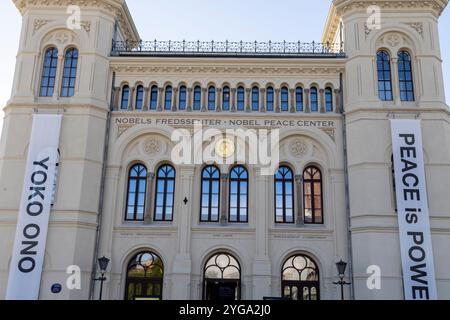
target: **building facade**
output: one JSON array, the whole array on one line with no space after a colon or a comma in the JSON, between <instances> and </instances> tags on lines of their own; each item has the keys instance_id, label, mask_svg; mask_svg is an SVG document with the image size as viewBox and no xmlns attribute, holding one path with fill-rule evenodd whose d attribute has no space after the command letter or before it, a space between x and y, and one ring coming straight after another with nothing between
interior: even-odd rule
<instances>
[{"instance_id":1,"label":"building facade","mask_svg":"<svg viewBox=\"0 0 450 320\"><path fill-rule=\"evenodd\" d=\"M333 282L337 280L336 262L342 259L348 263L345 280L353 284L345 287L345 296L357 299L405 299L395 187L390 119L420 119L437 294L440 299L450 299L450 253L447 249L450 242L450 113L445 101L437 21L448 1L371 1L336 0L332 3L321 43L141 42L124 0L80 1L45 1L13 0L24 18L11 99L7 104L0 148L0 242L0 299L6 295L33 119L33 114L62 114L57 173L38 299L88 299L98 295L96 258L109 257L103 299L258 299L281 296L297 300L340 299L340 289ZM279 131L279 163L273 175L263 174L264 165L245 162L225 163L213 162L176 164L173 158L177 142L172 139L175 131L195 134L195 123L224 132L228 130ZM68 266L79 266L82 287L71 290L66 286ZM82 16L77 27L68 28L68 5L79 5ZM367 284L371 266L379 266L382 288L371 289ZM379 27L368 25L368 7L375 4L382 10ZM52 293L53 286L62 283L62 292ZM253 148L245 139L241 144L247 152ZM225 153L236 146L225 140Z\"/></svg>"}]
</instances>

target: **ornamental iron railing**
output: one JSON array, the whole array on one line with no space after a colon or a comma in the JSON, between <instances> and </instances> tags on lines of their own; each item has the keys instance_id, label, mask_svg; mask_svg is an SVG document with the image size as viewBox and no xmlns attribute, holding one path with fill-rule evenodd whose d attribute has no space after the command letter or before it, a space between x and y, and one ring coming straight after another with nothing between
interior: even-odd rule
<instances>
[{"instance_id":1,"label":"ornamental iron railing","mask_svg":"<svg viewBox=\"0 0 450 320\"><path fill-rule=\"evenodd\" d=\"M299 42L289 42L285 41L279 42L257 42L259 41L250 42L238 41L240 42L226 41L221 42L213 41L161 41L156 40L152 41L113 41L112 55L210 55L263 56L307 56L312 55L337 56L345 56L343 43Z\"/></svg>"}]
</instances>

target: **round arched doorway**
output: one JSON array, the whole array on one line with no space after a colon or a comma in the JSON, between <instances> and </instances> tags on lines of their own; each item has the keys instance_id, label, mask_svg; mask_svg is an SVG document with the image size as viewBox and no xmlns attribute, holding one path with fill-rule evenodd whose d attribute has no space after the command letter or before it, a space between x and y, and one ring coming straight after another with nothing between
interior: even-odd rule
<instances>
[{"instance_id":1,"label":"round arched doorway","mask_svg":"<svg viewBox=\"0 0 450 320\"><path fill-rule=\"evenodd\" d=\"M236 258L227 253L218 253L209 258L206 263L204 269L203 298L204 300L217 301L231 301L240 300L241 296L241 268Z\"/></svg>"},{"instance_id":2,"label":"round arched doorway","mask_svg":"<svg viewBox=\"0 0 450 320\"><path fill-rule=\"evenodd\" d=\"M283 265L282 272L282 296L285 298L295 300L320 300L320 293L319 270L316 263L306 255L299 254L289 257Z\"/></svg>"},{"instance_id":3,"label":"round arched doorway","mask_svg":"<svg viewBox=\"0 0 450 320\"><path fill-rule=\"evenodd\" d=\"M125 300L162 300L164 268L161 258L156 254L149 251L137 253L129 262L127 268L126 288L125 295Z\"/></svg>"}]
</instances>

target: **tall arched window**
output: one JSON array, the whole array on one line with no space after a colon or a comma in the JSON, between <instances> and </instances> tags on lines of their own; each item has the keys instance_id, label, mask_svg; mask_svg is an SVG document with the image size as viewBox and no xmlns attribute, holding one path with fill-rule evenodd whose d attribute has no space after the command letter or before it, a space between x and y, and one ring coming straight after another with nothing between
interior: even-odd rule
<instances>
[{"instance_id":1,"label":"tall arched window","mask_svg":"<svg viewBox=\"0 0 450 320\"><path fill-rule=\"evenodd\" d=\"M220 170L215 166L208 166L203 169L202 174L202 181L201 186L202 190L201 205L201 209L200 218L201 222L219 222L219 212L220 190Z\"/></svg>"},{"instance_id":2,"label":"tall arched window","mask_svg":"<svg viewBox=\"0 0 450 320\"><path fill-rule=\"evenodd\" d=\"M165 98L164 109L167 110L171 110L172 106L172 97L173 93L172 86L168 85L165 90Z\"/></svg>"},{"instance_id":3,"label":"tall arched window","mask_svg":"<svg viewBox=\"0 0 450 320\"><path fill-rule=\"evenodd\" d=\"M333 110L333 92L331 88L329 87L328 86L325 90L325 100L326 112L332 112Z\"/></svg>"},{"instance_id":4,"label":"tall arched window","mask_svg":"<svg viewBox=\"0 0 450 320\"><path fill-rule=\"evenodd\" d=\"M312 87L310 90L310 98L311 112L318 112L318 92L316 87Z\"/></svg>"},{"instance_id":5,"label":"tall arched window","mask_svg":"<svg viewBox=\"0 0 450 320\"><path fill-rule=\"evenodd\" d=\"M128 178L127 206L126 219L124 220L131 221L144 221L144 213L146 192L147 180L147 171L146 167L140 164L137 164L130 168Z\"/></svg>"},{"instance_id":6,"label":"tall arched window","mask_svg":"<svg viewBox=\"0 0 450 320\"><path fill-rule=\"evenodd\" d=\"M175 186L175 175L176 177L175 169L170 165L164 165L159 168L157 172L156 190L154 221L173 221L174 198Z\"/></svg>"},{"instance_id":7,"label":"tall arched window","mask_svg":"<svg viewBox=\"0 0 450 320\"><path fill-rule=\"evenodd\" d=\"M274 111L274 91L273 87L269 87L267 88L266 97L266 107L268 112L270 112Z\"/></svg>"},{"instance_id":8,"label":"tall arched window","mask_svg":"<svg viewBox=\"0 0 450 320\"><path fill-rule=\"evenodd\" d=\"M53 47L46 49L41 79L40 92L41 97L53 97L56 76L58 60L58 50Z\"/></svg>"},{"instance_id":9,"label":"tall arched window","mask_svg":"<svg viewBox=\"0 0 450 320\"><path fill-rule=\"evenodd\" d=\"M208 90L208 110L210 111L214 111L216 108L216 89L214 86L210 86Z\"/></svg>"},{"instance_id":10,"label":"tall arched window","mask_svg":"<svg viewBox=\"0 0 450 320\"><path fill-rule=\"evenodd\" d=\"M202 96L201 87L199 86L195 86L194 91L193 108L195 110L201 110L201 100Z\"/></svg>"},{"instance_id":11,"label":"tall arched window","mask_svg":"<svg viewBox=\"0 0 450 320\"><path fill-rule=\"evenodd\" d=\"M245 91L244 87L240 86L237 90L237 110L240 111L244 111L245 109Z\"/></svg>"},{"instance_id":12,"label":"tall arched window","mask_svg":"<svg viewBox=\"0 0 450 320\"><path fill-rule=\"evenodd\" d=\"M227 253L218 253L211 257L206 263L204 269L203 298L204 300L213 301L227 301L240 300L241 292L241 270L240 265L236 258Z\"/></svg>"},{"instance_id":13,"label":"tall arched window","mask_svg":"<svg viewBox=\"0 0 450 320\"><path fill-rule=\"evenodd\" d=\"M145 252L140 252L132 258L128 264L127 269L126 285L125 300L162 300L163 287L164 267L163 263L160 257L154 252L147 251Z\"/></svg>"},{"instance_id":14,"label":"tall arched window","mask_svg":"<svg viewBox=\"0 0 450 320\"><path fill-rule=\"evenodd\" d=\"M222 110L227 111L231 110L230 109L230 88L227 86L226 85L223 89L223 93L222 100L223 98L222 105Z\"/></svg>"},{"instance_id":15,"label":"tall arched window","mask_svg":"<svg viewBox=\"0 0 450 320\"><path fill-rule=\"evenodd\" d=\"M245 167L241 166L236 166L230 171L229 192L229 222L239 222L244 223L248 222L248 196L249 184L248 173Z\"/></svg>"},{"instance_id":16,"label":"tall arched window","mask_svg":"<svg viewBox=\"0 0 450 320\"><path fill-rule=\"evenodd\" d=\"M181 86L179 90L179 110L181 110L182 111L186 109L187 103L187 96L186 92L187 92L186 86Z\"/></svg>"},{"instance_id":17,"label":"tall arched window","mask_svg":"<svg viewBox=\"0 0 450 320\"><path fill-rule=\"evenodd\" d=\"M305 169L303 174L304 210L304 222L307 224L323 224L323 207L322 184L322 175L320 169L314 166L310 166Z\"/></svg>"},{"instance_id":18,"label":"tall arched window","mask_svg":"<svg viewBox=\"0 0 450 320\"><path fill-rule=\"evenodd\" d=\"M296 111L299 112L303 112L303 88L301 87L297 87L296 90Z\"/></svg>"},{"instance_id":19,"label":"tall arched window","mask_svg":"<svg viewBox=\"0 0 450 320\"><path fill-rule=\"evenodd\" d=\"M391 72L390 56L388 52L382 50L377 53L377 64L378 86L379 98L383 101L392 101L393 99L392 87Z\"/></svg>"},{"instance_id":20,"label":"tall arched window","mask_svg":"<svg viewBox=\"0 0 450 320\"><path fill-rule=\"evenodd\" d=\"M401 101L415 101L414 93L414 89L412 72L411 55L406 51L400 51L398 54L398 69L399 79L400 95Z\"/></svg>"},{"instance_id":21,"label":"tall arched window","mask_svg":"<svg viewBox=\"0 0 450 320\"><path fill-rule=\"evenodd\" d=\"M320 293L319 270L316 264L312 259L305 255L296 255L289 258L284 264L282 270L282 297L293 300L320 300Z\"/></svg>"},{"instance_id":22,"label":"tall arched window","mask_svg":"<svg viewBox=\"0 0 450 320\"><path fill-rule=\"evenodd\" d=\"M287 87L282 87L281 90L281 111L285 112L288 111L289 111L289 91Z\"/></svg>"},{"instance_id":23,"label":"tall arched window","mask_svg":"<svg viewBox=\"0 0 450 320\"><path fill-rule=\"evenodd\" d=\"M150 100L150 104L149 109L151 110L155 110L157 109L158 99L158 87L155 85L154 84L151 88Z\"/></svg>"},{"instance_id":24,"label":"tall arched window","mask_svg":"<svg viewBox=\"0 0 450 320\"><path fill-rule=\"evenodd\" d=\"M128 108L130 92L129 86L128 85L124 85L122 88L121 108L121 110L127 110Z\"/></svg>"},{"instance_id":25,"label":"tall arched window","mask_svg":"<svg viewBox=\"0 0 450 320\"><path fill-rule=\"evenodd\" d=\"M72 97L74 94L76 78L77 74L78 56L78 49L74 48L70 48L66 50L64 60L64 65L62 81L61 90L61 97Z\"/></svg>"},{"instance_id":26,"label":"tall arched window","mask_svg":"<svg viewBox=\"0 0 450 320\"><path fill-rule=\"evenodd\" d=\"M255 87L252 88L252 111L259 111L259 88L255 86Z\"/></svg>"},{"instance_id":27,"label":"tall arched window","mask_svg":"<svg viewBox=\"0 0 450 320\"><path fill-rule=\"evenodd\" d=\"M285 166L281 166L278 170L275 175L275 223L294 223L294 178L293 171L289 167Z\"/></svg>"},{"instance_id":28,"label":"tall arched window","mask_svg":"<svg viewBox=\"0 0 450 320\"><path fill-rule=\"evenodd\" d=\"M138 110L142 110L144 97L144 89L142 85L139 85L136 90L136 98L135 109Z\"/></svg>"}]
</instances>

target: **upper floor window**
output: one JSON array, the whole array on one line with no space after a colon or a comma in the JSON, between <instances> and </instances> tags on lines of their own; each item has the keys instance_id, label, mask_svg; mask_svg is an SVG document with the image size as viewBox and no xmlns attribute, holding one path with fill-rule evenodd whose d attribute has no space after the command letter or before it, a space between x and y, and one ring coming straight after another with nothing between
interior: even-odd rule
<instances>
[{"instance_id":1,"label":"upper floor window","mask_svg":"<svg viewBox=\"0 0 450 320\"><path fill-rule=\"evenodd\" d=\"M294 178L293 171L289 167L285 166L281 166L278 170L275 175L275 223L294 223Z\"/></svg>"},{"instance_id":2,"label":"upper floor window","mask_svg":"<svg viewBox=\"0 0 450 320\"><path fill-rule=\"evenodd\" d=\"M304 222L307 224L323 224L323 209L322 186L322 175L320 169L314 166L309 166L311 167L306 168L303 174L303 178L304 206Z\"/></svg>"},{"instance_id":3,"label":"upper floor window","mask_svg":"<svg viewBox=\"0 0 450 320\"><path fill-rule=\"evenodd\" d=\"M74 48L70 48L66 50L64 60L64 67L62 80L61 91L61 97L72 97L74 94L76 77L77 73L78 57L78 49Z\"/></svg>"},{"instance_id":4,"label":"upper floor window","mask_svg":"<svg viewBox=\"0 0 450 320\"><path fill-rule=\"evenodd\" d=\"M127 203L126 218L127 221L144 221L144 213L146 192L147 176L147 171L146 167L140 164L136 164L129 170L128 183Z\"/></svg>"},{"instance_id":5,"label":"upper floor window","mask_svg":"<svg viewBox=\"0 0 450 320\"><path fill-rule=\"evenodd\" d=\"M210 111L214 111L216 107L216 90L214 86L210 86L208 90L208 110Z\"/></svg>"},{"instance_id":6,"label":"upper floor window","mask_svg":"<svg viewBox=\"0 0 450 320\"><path fill-rule=\"evenodd\" d=\"M241 166L235 166L231 171L230 176L229 215L229 222L248 222L248 188L249 190L248 181L248 173L245 167Z\"/></svg>"},{"instance_id":7,"label":"upper floor window","mask_svg":"<svg viewBox=\"0 0 450 320\"><path fill-rule=\"evenodd\" d=\"M155 110L157 109L158 99L158 88L155 84L151 89L150 100L150 110Z\"/></svg>"},{"instance_id":8,"label":"upper floor window","mask_svg":"<svg viewBox=\"0 0 450 320\"><path fill-rule=\"evenodd\" d=\"M411 57L410 54L406 51L400 51L398 54L398 71L399 77L400 97L401 101L415 101L412 71Z\"/></svg>"},{"instance_id":9,"label":"upper floor window","mask_svg":"<svg viewBox=\"0 0 450 320\"><path fill-rule=\"evenodd\" d=\"M281 90L281 111L289 111L289 91L287 87L282 87Z\"/></svg>"},{"instance_id":10,"label":"upper floor window","mask_svg":"<svg viewBox=\"0 0 450 320\"><path fill-rule=\"evenodd\" d=\"M310 96L311 112L318 112L318 92L316 87L312 87L310 90Z\"/></svg>"},{"instance_id":11,"label":"upper floor window","mask_svg":"<svg viewBox=\"0 0 450 320\"><path fill-rule=\"evenodd\" d=\"M267 111L274 111L274 91L273 87L269 87L267 88L266 99L266 105Z\"/></svg>"},{"instance_id":12,"label":"upper floor window","mask_svg":"<svg viewBox=\"0 0 450 320\"><path fill-rule=\"evenodd\" d=\"M170 85L166 87L165 92L165 98L164 109L167 110L171 110L172 104L172 97L173 93L172 86L171 87Z\"/></svg>"},{"instance_id":13,"label":"upper floor window","mask_svg":"<svg viewBox=\"0 0 450 320\"><path fill-rule=\"evenodd\" d=\"M136 98L135 109L138 110L142 110L144 97L144 87L141 85L139 85L136 90Z\"/></svg>"},{"instance_id":14,"label":"upper floor window","mask_svg":"<svg viewBox=\"0 0 450 320\"><path fill-rule=\"evenodd\" d=\"M194 91L193 109L196 110L200 110L201 108L201 95L202 97L201 87L199 86L195 86Z\"/></svg>"},{"instance_id":15,"label":"upper floor window","mask_svg":"<svg viewBox=\"0 0 450 320\"><path fill-rule=\"evenodd\" d=\"M121 110L126 110L128 109L129 101L130 90L128 85L124 85L122 88L121 108Z\"/></svg>"},{"instance_id":16,"label":"upper floor window","mask_svg":"<svg viewBox=\"0 0 450 320\"><path fill-rule=\"evenodd\" d=\"M155 210L154 221L172 221L173 219L174 200L175 184L175 169L170 165L162 165L157 172L156 189Z\"/></svg>"},{"instance_id":17,"label":"upper floor window","mask_svg":"<svg viewBox=\"0 0 450 320\"><path fill-rule=\"evenodd\" d=\"M45 53L44 61L41 79L40 92L41 97L53 97L56 76L58 60L58 50L53 47L47 49Z\"/></svg>"},{"instance_id":18,"label":"upper floor window","mask_svg":"<svg viewBox=\"0 0 450 320\"><path fill-rule=\"evenodd\" d=\"M296 90L296 111L299 112L303 112L303 88L301 87L297 87Z\"/></svg>"},{"instance_id":19,"label":"upper floor window","mask_svg":"<svg viewBox=\"0 0 450 320\"><path fill-rule=\"evenodd\" d=\"M219 211L220 189L220 170L215 166L208 166L203 169L202 174L202 180L201 187L202 191L201 204L201 209L200 218L201 222L219 222Z\"/></svg>"},{"instance_id":20,"label":"upper floor window","mask_svg":"<svg viewBox=\"0 0 450 320\"><path fill-rule=\"evenodd\" d=\"M252 90L252 111L259 111L259 88L257 87L253 87Z\"/></svg>"},{"instance_id":21,"label":"upper floor window","mask_svg":"<svg viewBox=\"0 0 450 320\"><path fill-rule=\"evenodd\" d=\"M223 89L223 95L222 99L223 99L222 105L222 109L225 111L229 111L230 109L230 88L227 86L226 85Z\"/></svg>"},{"instance_id":22,"label":"upper floor window","mask_svg":"<svg viewBox=\"0 0 450 320\"><path fill-rule=\"evenodd\" d=\"M186 86L181 86L179 92L179 110L185 110L187 105L187 97L186 93L187 91Z\"/></svg>"},{"instance_id":23,"label":"upper floor window","mask_svg":"<svg viewBox=\"0 0 450 320\"><path fill-rule=\"evenodd\" d=\"M392 101L393 99L391 72L390 56L388 52L382 50L377 53L377 66L378 84L378 88L379 98L383 101Z\"/></svg>"},{"instance_id":24,"label":"upper floor window","mask_svg":"<svg viewBox=\"0 0 450 320\"><path fill-rule=\"evenodd\" d=\"M331 88L329 87L328 86L325 90L325 100L326 112L332 112L333 110L333 93Z\"/></svg>"},{"instance_id":25,"label":"upper floor window","mask_svg":"<svg viewBox=\"0 0 450 320\"><path fill-rule=\"evenodd\" d=\"M237 90L237 110L240 111L244 111L245 109L245 90L241 85Z\"/></svg>"}]
</instances>

